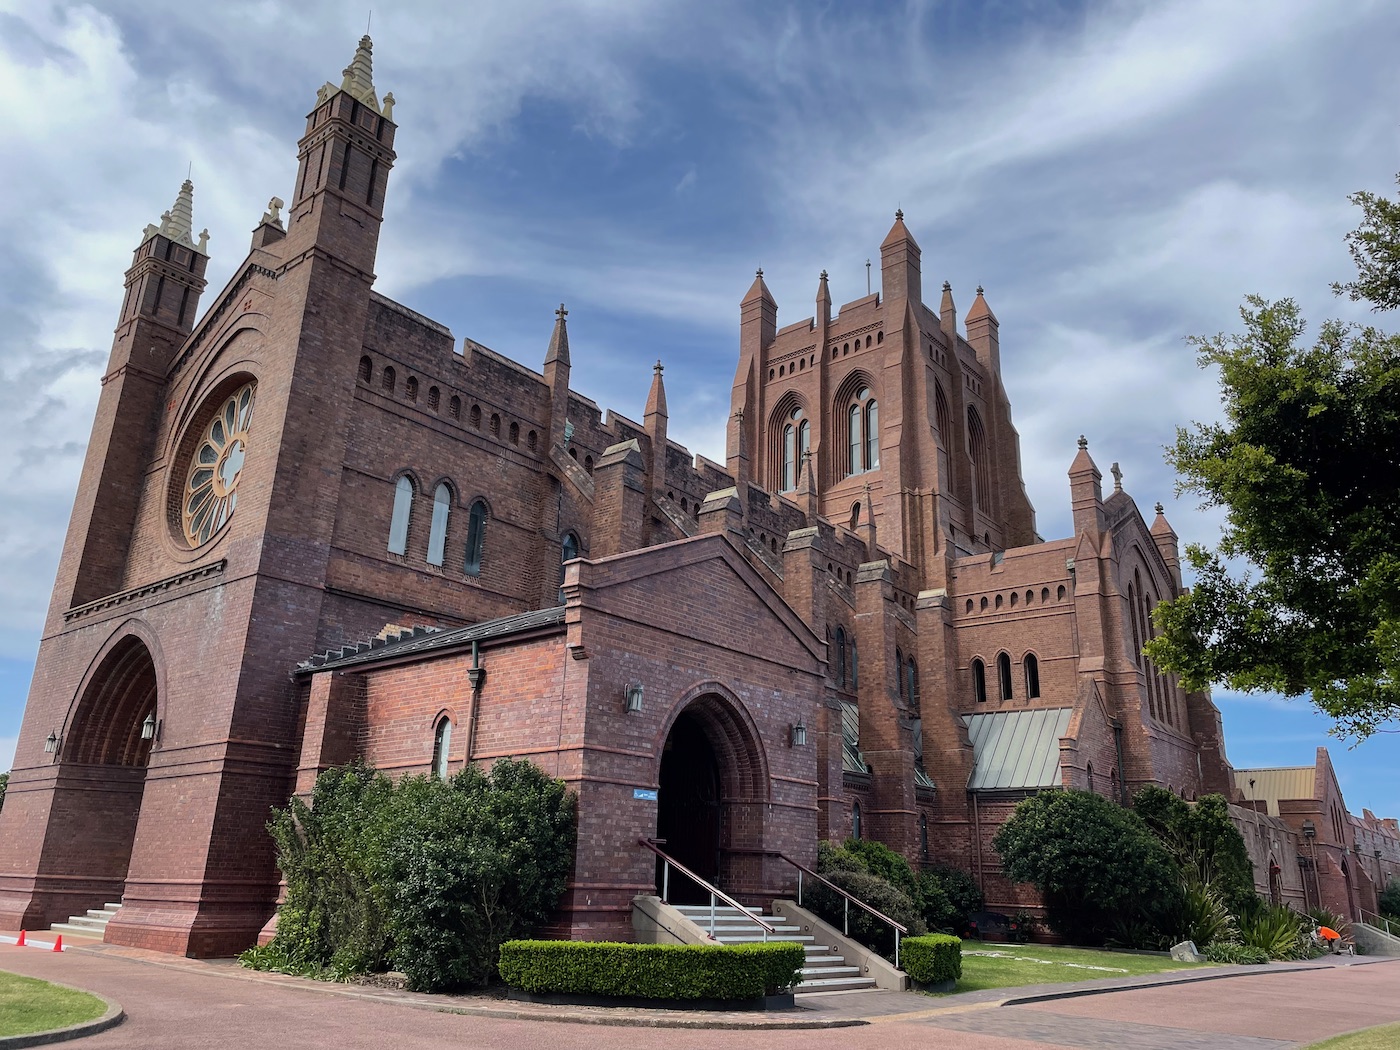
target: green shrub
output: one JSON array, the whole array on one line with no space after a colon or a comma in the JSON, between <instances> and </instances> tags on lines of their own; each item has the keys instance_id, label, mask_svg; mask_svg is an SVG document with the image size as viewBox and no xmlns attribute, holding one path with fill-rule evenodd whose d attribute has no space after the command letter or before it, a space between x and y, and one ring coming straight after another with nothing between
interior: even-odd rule
<instances>
[{"instance_id":1,"label":"green shrub","mask_svg":"<svg viewBox=\"0 0 1400 1050\"><path fill-rule=\"evenodd\" d=\"M968 917L984 909L984 896L973 877L969 873L947 866L935 865L920 872L918 902L926 925L931 929L959 929Z\"/></svg>"},{"instance_id":2,"label":"green shrub","mask_svg":"<svg viewBox=\"0 0 1400 1050\"><path fill-rule=\"evenodd\" d=\"M1210 945L1202 952L1209 961L1218 963L1241 964L1267 964L1270 960L1269 955L1260 949L1232 942L1220 941Z\"/></svg>"},{"instance_id":3,"label":"green shrub","mask_svg":"<svg viewBox=\"0 0 1400 1050\"><path fill-rule=\"evenodd\" d=\"M1287 907L1271 905L1260 909L1257 915L1243 920L1240 925L1240 940L1244 945L1263 951L1270 959L1291 960L1306 958L1311 937L1312 924Z\"/></svg>"},{"instance_id":4,"label":"green shrub","mask_svg":"<svg viewBox=\"0 0 1400 1050\"><path fill-rule=\"evenodd\" d=\"M1220 941L1231 942L1239 940L1239 928L1222 895L1213 885L1196 883L1186 885L1183 890L1182 907L1177 928L1181 934L1175 940L1192 940L1202 951L1206 946Z\"/></svg>"},{"instance_id":5,"label":"green shrub","mask_svg":"<svg viewBox=\"0 0 1400 1050\"><path fill-rule=\"evenodd\" d=\"M394 966L407 974L412 989L429 991L487 982L494 974L498 944L531 931L546 920L561 897L572 860L575 831L574 799L561 784L528 762L498 761L487 775L472 767L446 781L414 776L397 783L361 764L329 769L317 779L310 808L297 798L269 824L288 889L273 942L243 955L244 965L337 980Z\"/></svg>"},{"instance_id":6,"label":"green shrub","mask_svg":"<svg viewBox=\"0 0 1400 1050\"><path fill-rule=\"evenodd\" d=\"M508 985L528 992L670 999L749 999L776 993L799 982L805 959L804 947L791 941L743 945L661 945L602 942L513 940L500 945L499 974Z\"/></svg>"},{"instance_id":7,"label":"green shrub","mask_svg":"<svg viewBox=\"0 0 1400 1050\"><path fill-rule=\"evenodd\" d=\"M1090 791L1048 791L1023 800L992 841L1009 879L1034 885L1045 900L1049 925L1074 944L1101 945L1119 923L1145 923L1159 927L1180 909L1181 890L1179 870L1168 851L1136 814Z\"/></svg>"},{"instance_id":8,"label":"green shrub","mask_svg":"<svg viewBox=\"0 0 1400 1050\"><path fill-rule=\"evenodd\" d=\"M1389 880L1379 896L1379 910L1383 915L1400 917L1400 880L1393 877Z\"/></svg>"},{"instance_id":9,"label":"green shrub","mask_svg":"<svg viewBox=\"0 0 1400 1050\"><path fill-rule=\"evenodd\" d=\"M835 870L824 874L832 883L876 910L905 926L911 936L923 936L927 931L913 901L893 885L876 875L850 870ZM874 917L852 903L849 907L849 934L854 940L892 959L894 944L894 931L889 924ZM846 902L842 896L818 883L805 891L804 904L839 931L844 929Z\"/></svg>"},{"instance_id":10,"label":"green shrub","mask_svg":"<svg viewBox=\"0 0 1400 1050\"><path fill-rule=\"evenodd\" d=\"M848 838L842 847L845 852L862 860L868 872L887 881L911 900L917 903L919 899L919 881L907 860L882 843L867 839Z\"/></svg>"},{"instance_id":11,"label":"green shrub","mask_svg":"<svg viewBox=\"0 0 1400 1050\"><path fill-rule=\"evenodd\" d=\"M1256 898L1253 867L1243 839L1230 817L1227 800L1221 794L1208 794L1189 804L1171 792L1157 787L1145 787L1134 796L1133 809L1164 845L1180 867L1184 882L1212 887L1229 911L1236 915L1251 908Z\"/></svg>"},{"instance_id":12,"label":"green shrub","mask_svg":"<svg viewBox=\"0 0 1400 1050\"><path fill-rule=\"evenodd\" d=\"M904 939L901 944L901 963L906 973L914 980L923 984L936 984L960 979L962 971L961 958L961 939L943 934L931 934Z\"/></svg>"}]
</instances>

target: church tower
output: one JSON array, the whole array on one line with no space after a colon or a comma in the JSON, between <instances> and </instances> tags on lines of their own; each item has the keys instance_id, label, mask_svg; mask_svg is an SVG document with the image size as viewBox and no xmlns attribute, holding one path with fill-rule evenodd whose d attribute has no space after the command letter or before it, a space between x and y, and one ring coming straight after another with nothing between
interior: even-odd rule
<instances>
[{"instance_id":1,"label":"church tower","mask_svg":"<svg viewBox=\"0 0 1400 1050\"><path fill-rule=\"evenodd\" d=\"M107 941L192 955L226 955L249 945L273 912L279 882L265 825L272 806L284 804L294 782L300 707L288 675L318 640L359 358L363 348L387 178L394 161L393 95L379 99L373 86L370 39L364 36L341 80L319 89L299 149L299 169L285 228L276 197L255 230L251 251L202 317L196 316L207 260L207 233L192 237L192 185L188 181L160 224L147 227L132 268L17 749L6 807L0 815L0 926L31 929L109 902L123 902L106 932Z\"/></svg>"}]
</instances>

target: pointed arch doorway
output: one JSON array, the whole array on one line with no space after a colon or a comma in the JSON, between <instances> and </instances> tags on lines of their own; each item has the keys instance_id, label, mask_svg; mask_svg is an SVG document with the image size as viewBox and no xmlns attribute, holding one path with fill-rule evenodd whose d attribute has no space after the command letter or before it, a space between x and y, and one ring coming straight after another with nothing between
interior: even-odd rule
<instances>
[{"instance_id":1,"label":"pointed arch doorway","mask_svg":"<svg viewBox=\"0 0 1400 1050\"><path fill-rule=\"evenodd\" d=\"M757 733L736 700L717 691L704 692L684 705L670 726L662 749L658 779L657 838L665 841L661 849L701 877L729 892L743 891L746 881L743 859L761 852L766 821L767 772ZM710 897L689 879L672 874L669 897L673 903L706 903ZM661 863L656 872L658 893L661 888Z\"/></svg>"}]
</instances>

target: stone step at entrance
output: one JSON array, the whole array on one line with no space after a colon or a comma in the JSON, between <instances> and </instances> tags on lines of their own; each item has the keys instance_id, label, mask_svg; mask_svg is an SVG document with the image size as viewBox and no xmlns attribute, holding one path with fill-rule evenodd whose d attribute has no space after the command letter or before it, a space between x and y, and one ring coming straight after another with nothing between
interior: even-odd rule
<instances>
[{"instance_id":1,"label":"stone step at entrance","mask_svg":"<svg viewBox=\"0 0 1400 1050\"><path fill-rule=\"evenodd\" d=\"M100 940L104 937L107 924L116 915L121 903L106 903L101 909L90 909L83 915L70 916L66 922L52 924L50 928L51 932L68 936L80 936Z\"/></svg>"},{"instance_id":2,"label":"stone step at entrance","mask_svg":"<svg viewBox=\"0 0 1400 1050\"><path fill-rule=\"evenodd\" d=\"M748 914L757 916L778 930L777 939L793 941L804 945L805 964L801 972L803 979L793 991L798 995L843 990L873 989L877 987L875 980L861 974L860 968L847 963L844 957L830 946L818 944L813 936L801 934L800 927L788 923L783 917L765 913L756 908L746 908ZM676 909L704 932L710 933L713 918L713 937L722 944L762 943L764 939L764 931L746 918L739 910L731 907L720 907L713 910L707 905L679 905Z\"/></svg>"}]
</instances>

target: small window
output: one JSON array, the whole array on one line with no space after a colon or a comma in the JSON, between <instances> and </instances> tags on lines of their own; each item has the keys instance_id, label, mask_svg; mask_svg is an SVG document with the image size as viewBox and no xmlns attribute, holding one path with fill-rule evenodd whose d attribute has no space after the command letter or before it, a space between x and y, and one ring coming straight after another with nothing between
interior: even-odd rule
<instances>
[{"instance_id":1,"label":"small window","mask_svg":"<svg viewBox=\"0 0 1400 1050\"><path fill-rule=\"evenodd\" d=\"M594 469L594 463L592 455L585 455L584 460L584 468L586 472L591 475Z\"/></svg>"},{"instance_id":2,"label":"small window","mask_svg":"<svg viewBox=\"0 0 1400 1050\"><path fill-rule=\"evenodd\" d=\"M1041 592L1041 601L1043 605L1048 602L1050 597L1050 593L1048 588L1043 588Z\"/></svg>"},{"instance_id":3,"label":"small window","mask_svg":"<svg viewBox=\"0 0 1400 1050\"><path fill-rule=\"evenodd\" d=\"M443 780L447 779L452 725L451 721L445 714L438 722L435 729L432 762L432 774L435 778Z\"/></svg>"},{"instance_id":4,"label":"small window","mask_svg":"<svg viewBox=\"0 0 1400 1050\"><path fill-rule=\"evenodd\" d=\"M860 520L861 508L861 502L857 501L852 505L849 523L849 528L853 533L858 528Z\"/></svg>"},{"instance_id":5,"label":"small window","mask_svg":"<svg viewBox=\"0 0 1400 1050\"><path fill-rule=\"evenodd\" d=\"M536 450L538 441L538 436L536 431L530 430L527 436L527 448L532 451Z\"/></svg>"},{"instance_id":6,"label":"small window","mask_svg":"<svg viewBox=\"0 0 1400 1050\"><path fill-rule=\"evenodd\" d=\"M852 837L858 839L862 838L862 811L859 801L853 803L851 812L852 820Z\"/></svg>"},{"instance_id":7,"label":"small window","mask_svg":"<svg viewBox=\"0 0 1400 1050\"><path fill-rule=\"evenodd\" d=\"M971 666L974 698L977 703L986 703L986 685L985 666L981 658L973 659Z\"/></svg>"},{"instance_id":8,"label":"small window","mask_svg":"<svg viewBox=\"0 0 1400 1050\"><path fill-rule=\"evenodd\" d=\"M449 405L449 413L452 419L456 420L460 420L461 412L461 400L459 396L453 395L450 400Z\"/></svg>"},{"instance_id":9,"label":"small window","mask_svg":"<svg viewBox=\"0 0 1400 1050\"><path fill-rule=\"evenodd\" d=\"M427 401L428 406L431 411L436 412L439 410L440 402L440 392L438 387L434 386L430 386L428 390Z\"/></svg>"},{"instance_id":10,"label":"small window","mask_svg":"<svg viewBox=\"0 0 1400 1050\"><path fill-rule=\"evenodd\" d=\"M501 432L501 419L498 413L493 413L490 418L490 431L493 436L499 437Z\"/></svg>"},{"instance_id":11,"label":"small window","mask_svg":"<svg viewBox=\"0 0 1400 1050\"><path fill-rule=\"evenodd\" d=\"M401 555L405 554L413 500L415 495L413 481L406 475L402 475L396 483L388 546L389 552Z\"/></svg>"},{"instance_id":12,"label":"small window","mask_svg":"<svg viewBox=\"0 0 1400 1050\"><path fill-rule=\"evenodd\" d=\"M427 558L429 564L439 566L443 565L446 538L452 498L451 490L444 481L438 485L434 493L433 511L430 529Z\"/></svg>"},{"instance_id":13,"label":"small window","mask_svg":"<svg viewBox=\"0 0 1400 1050\"><path fill-rule=\"evenodd\" d=\"M561 553L560 584L558 594L559 603L564 603L565 597L563 588L564 574L563 564L576 559L580 556L580 547L579 540L576 534L571 531L565 533L561 541Z\"/></svg>"},{"instance_id":14,"label":"small window","mask_svg":"<svg viewBox=\"0 0 1400 1050\"><path fill-rule=\"evenodd\" d=\"M1063 601L1067 592L1063 585L1059 585L1057 589L1056 600L1059 601Z\"/></svg>"},{"instance_id":15,"label":"small window","mask_svg":"<svg viewBox=\"0 0 1400 1050\"><path fill-rule=\"evenodd\" d=\"M419 382L416 377L411 376L406 380L405 389L406 397L411 401L417 401L418 397Z\"/></svg>"},{"instance_id":16,"label":"small window","mask_svg":"<svg viewBox=\"0 0 1400 1050\"><path fill-rule=\"evenodd\" d=\"M359 363L359 380L367 384L372 381L373 364L370 356L362 356Z\"/></svg>"},{"instance_id":17,"label":"small window","mask_svg":"<svg viewBox=\"0 0 1400 1050\"><path fill-rule=\"evenodd\" d=\"M391 366L386 366L383 370L381 376L381 387L384 392L391 394L395 393L396 385L396 374L395 369Z\"/></svg>"},{"instance_id":18,"label":"small window","mask_svg":"<svg viewBox=\"0 0 1400 1050\"><path fill-rule=\"evenodd\" d=\"M519 443L520 429L518 423L512 422L509 428L509 438L512 445L518 445Z\"/></svg>"},{"instance_id":19,"label":"small window","mask_svg":"<svg viewBox=\"0 0 1400 1050\"><path fill-rule=\"evenodd\" d=\"M1026 684L1026 694L1029 699L1040 698L1040 683L1037 657L1031 653L1027 653L1023 659Z\"/></svg>"},{"instance_id":20,"label":"small window","mask_svg":"<svg viewBox=\"0 0 1400 1050\"><path fill-rule=\"evenodd\" d=\"M469 414L469 421L472 428L477 429L481 429L482 411L479 405L473 404L470 409Z\"/></svg>"},{"instance_id":21,"label":"small window","mask_svg":"<svg viewBox=\"0 0 1400 1050\"><path fill-rule=\"evenodd\" d=\"M999 698L1004 701L1011 700L1013 695L1012 690L1011 661L1008 653L1002 652L997 656L997 662L999 685Z\"/></svg>"},{"instance_id":22,"label":"small window","mask_svg":"<svg viewBox=\"0 0 1400 1050\"><path fill-rule=\"evenodd\" d=\"M484 543L484 534L487 516L487 509L484 501L479 499L472 503L469 513L464 571L467 575L476 576L480 574Z\"/></svg>"}]
</instances>

